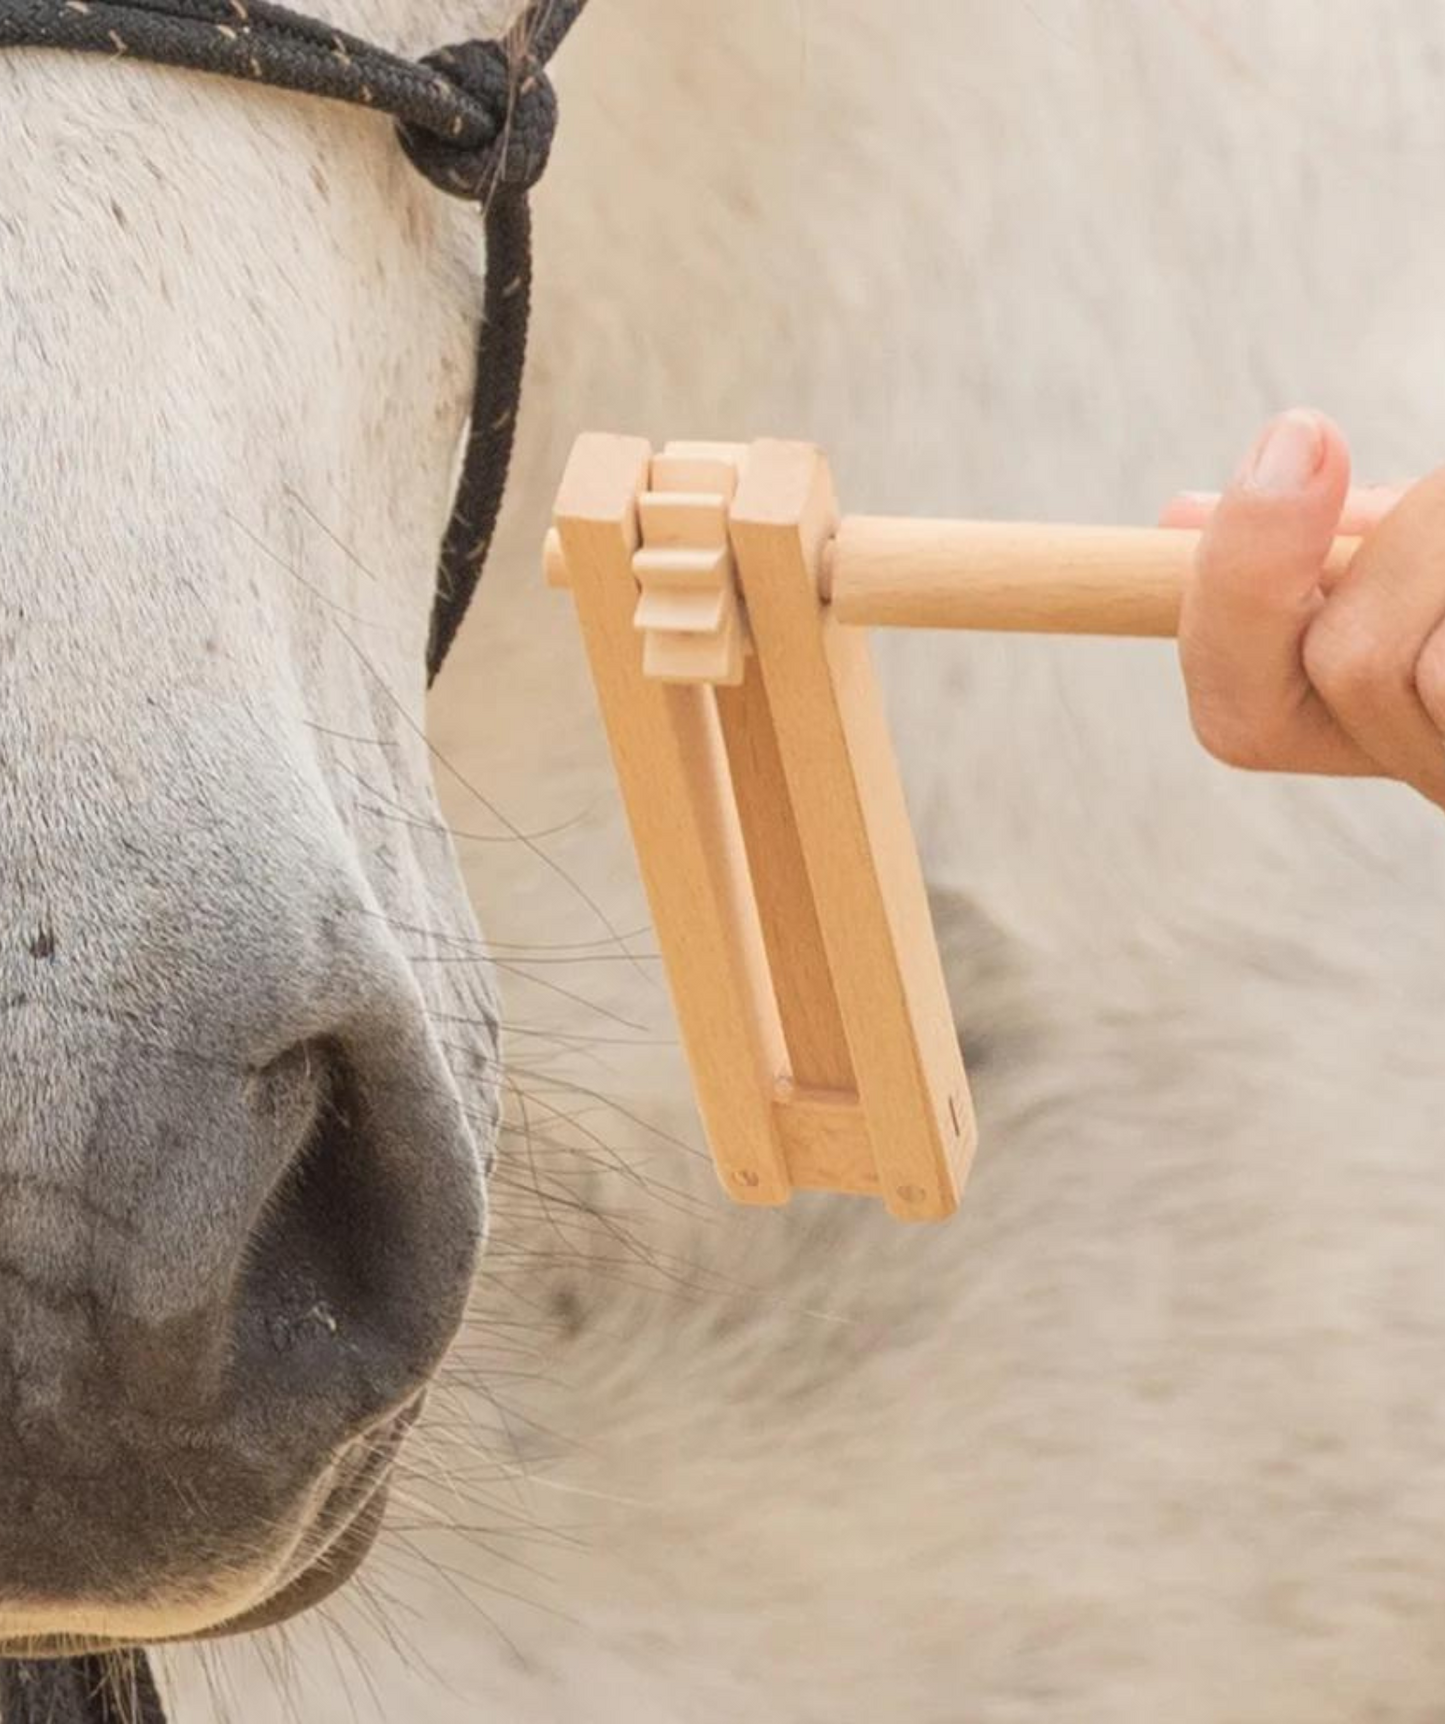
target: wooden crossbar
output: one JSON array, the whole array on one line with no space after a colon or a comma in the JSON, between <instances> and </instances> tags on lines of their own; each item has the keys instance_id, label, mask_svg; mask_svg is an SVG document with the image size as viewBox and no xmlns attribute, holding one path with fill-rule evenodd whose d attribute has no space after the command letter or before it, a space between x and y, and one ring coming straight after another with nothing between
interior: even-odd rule
<instances>
[{"instance_id":1,"label":"wooden crossbar","mask_svg":"<svg viewBox=\"0 0 1445 1724\"><path fill-rule=\"evenodd\" d=\"M572 591L708 1140L725 1190L741 1203L779 1205L799 1188L875 1196L900 1220L940 1219L954 1211L975 1143L974 1118L910 823L868 652L866 625L1158 636L1174 634L1197 532L840 517L825 461L810 444L670 443L657 455L640 439L590 434L578 439L565 473L544 555L548 581ZM1325 580L1344 570L1359 541L1337 540Z\"/></svg>"}]
</instances>

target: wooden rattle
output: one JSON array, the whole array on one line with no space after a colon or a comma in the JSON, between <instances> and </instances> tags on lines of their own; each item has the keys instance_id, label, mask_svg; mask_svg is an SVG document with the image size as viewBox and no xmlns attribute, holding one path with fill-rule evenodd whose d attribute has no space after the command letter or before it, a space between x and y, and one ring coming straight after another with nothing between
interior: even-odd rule
<instances>
[{"instance_id":1,"label":"wooden rattle","mask_svg":"<svg viewBox=\"0 0 1445 1724\"><path fill-rule=\"evenodd\" d=\"M1164 636L1174 635L1196 531L839 517L826 462L812 445L670 443L658 455L641 439L588 433L576 442L561 486L544 556L548 580L573 595L707 1136L726 1192L743 1203L780 1205L798 1188L873 1195L901 1220L941 1219L954 1211L975 1143L975 1123L915 845L867 647L865 626ZM1358 541L1339 540L1330 566L1344 568Z\"/></svg>"}]
</instances>

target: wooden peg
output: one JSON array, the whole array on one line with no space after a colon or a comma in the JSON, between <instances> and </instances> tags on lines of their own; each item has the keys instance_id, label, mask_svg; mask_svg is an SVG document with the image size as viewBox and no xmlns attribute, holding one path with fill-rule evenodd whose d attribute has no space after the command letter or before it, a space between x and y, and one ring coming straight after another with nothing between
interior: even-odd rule
<instances>
[{"instance_id":1,"label":"wooden peg","mask_svg":"<svg viewBox=\"0 0 1445 1724\"><path fill-rule=\"evenodd\" d=\"M823 586L837 620L856 625L1167 637L1177 633L1183 589L1201 535L1194 530L875 518L845 517L824 557ZM1339 578L1358 548L1358 538L1337 539L1322 571L1326 585Z\"/></svg>"}]
</instances>

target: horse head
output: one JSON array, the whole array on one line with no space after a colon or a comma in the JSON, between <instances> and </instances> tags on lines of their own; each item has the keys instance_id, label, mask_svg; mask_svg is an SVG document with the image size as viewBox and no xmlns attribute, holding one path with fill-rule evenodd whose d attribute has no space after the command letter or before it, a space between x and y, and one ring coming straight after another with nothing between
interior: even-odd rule
<instances>
[{"instance_id":1,"label":"horse head","mask_svg":"<svg viewBox=\"0 0 1445 1724\"><path fill-rule=\"evenodd\" d=\"M0 210L0 1419L0 1647L119 1643L245 1627L291 1613L347 1576L375 1534L391 1459L461 1318L484 1230L486 1165L495 1129L497 1010L432 784L423 720L427 631L453 459L466 410L476 300L475 224L412 173L384 122L343 108L185 73L30 52L0 58L0 127L10 168ZM398 3L341 7L334 21L410 49Z\"/></svg>"}]
</instances>

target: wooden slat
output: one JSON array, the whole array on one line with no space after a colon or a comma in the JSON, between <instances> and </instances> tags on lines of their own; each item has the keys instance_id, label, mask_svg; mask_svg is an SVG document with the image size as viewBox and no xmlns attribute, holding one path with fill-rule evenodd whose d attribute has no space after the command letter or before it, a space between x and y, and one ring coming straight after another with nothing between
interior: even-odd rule
<instances>
[{"instance_id":1,"label":"wooden slat","mask_svg":"<svg viewBox=\"0 0 1445 1724\"><path fill-rule=\"evenodd\" d=\"M638 595L631 563L639 538L637 499L649 480L649 447L639 439L586 435L575 446L557 501L556 518L567 575L574 598L705 1127L726 1191L741 1202L776 1204L788 1199L790 1184L775 1108L776 1075L784 1069L785 1050L711 688L656 683L642 676L641 643L632 626Z\"/></svg>"},{"instance_id":2,"label":"wooden slat","mask_svg":"<svg viewBox=\"0 0 1445 1724\"><path fill-rule=\"evenodd\" d=\"M828 615L816 588L821 551L836 528L837 512L827 468L812 446L764 441L751 447L732 511L731 534L786 781L884 1198L891 1213L903 1219L934 1219L952 1212L975 1138L973 1117L908 815L863 632L841 626Z\"/></svg>"},{"instance_id":3,"label":"wooden slat","mask_svg":"<svg viewBox=\"0 0 1445 1724\"><path fill-rule=\"evenodd\" d=\"M778 1088L776 1116L793 1184L799 1189L827 1190L877 1198L881 1190L866 1119L856 1094L808 1090L785 1083Z\"/></svg>"},{"instance_id":4,"label":"wooden slat","mask_svg":"<svg viewBox=\"0 0 1445 1724\"><path fill-rule=\"evenodd\" d=\"M797 1084L816 1090L855 1091L856 1082L777 743L771 711L756 655L748 660L741 686L717 690L717 704L788 1056L788 1069Z\"/></svg>"}]
</instances>

